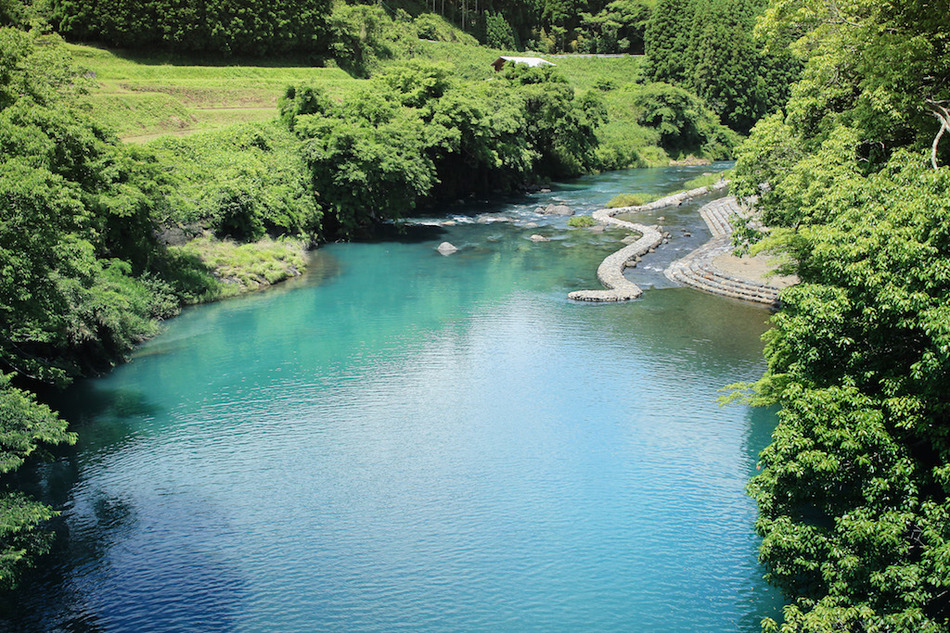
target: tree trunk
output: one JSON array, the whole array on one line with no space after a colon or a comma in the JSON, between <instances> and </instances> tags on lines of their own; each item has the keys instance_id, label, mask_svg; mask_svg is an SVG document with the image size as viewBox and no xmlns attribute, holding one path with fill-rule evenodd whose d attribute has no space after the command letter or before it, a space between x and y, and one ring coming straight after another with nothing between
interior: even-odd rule
<instances>
[{"instance_id":1,"label":"tree trunk","mask_svg":"<svg viewBox=\"0 0 950 633\"><path fill-rule=\"evenodd\" d=\"M940 127L933 141L932 147L931 160L933 168L938 170L937 155L938 145L945 131L950 130L950 111L943 102L936 102L928 99L927 104L940 124Z\"/></svg>"}]
</instances>

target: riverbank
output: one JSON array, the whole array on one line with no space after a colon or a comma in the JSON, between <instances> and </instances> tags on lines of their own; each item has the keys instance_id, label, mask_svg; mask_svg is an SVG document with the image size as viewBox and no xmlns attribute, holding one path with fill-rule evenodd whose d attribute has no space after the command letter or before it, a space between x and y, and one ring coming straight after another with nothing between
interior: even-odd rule
<instances>
[{"instance_id":1,"label":"riverbank","mask_svg":"<svg viewBox=\"0 0 950 633\"><path fill-rule=\"evenodd\" d=\"M179 246L169 247L186 257L198 259L217 282L202 296L197 298L200 303L210 302L264 289L284 281L300 276L306 271L310 249L308 241L300 239L275 239L267 237L256 242L240 244L230 240L218 240L206 235Z\"/></svg>"},{"instance_id":2,"label":"riverbank","mask_svg":"<svg viewBox=\"0 0 950 633\"><path fill-rule=\"evenodd\" d=\"M777 259L765 254L743 257L733 255L732 234L732 220L736 217L747 217L747 212L732 195L704 205L699 212L713 235L709 241L686 256L673 262L663 273L671 281L713 294L778 307L780 290L798 282L797 277L776 275ZM597 271L598 280L605 286L605 290L583 290L569 293L568 298L577 301L601 302L624 301L639 298L644 293L640 287L625 277L624 270L637 264L644 255L653 251L670 237L659 225L647 226L622 220L614 216L681 205L687 200L727 188L729 181L720 181L710 186L697 188L664 197L645 205L598 210L592 216L603 224L616 225L639 233L643 236L633 243L613 253L603 260Z\"/></svg>"},{"instance_id":3,"label":"riverbank","mask_svg":"<svg viewBox=\"0 0 950 633\"><path fill-rule=\"evenodd\" d=\"M748 210L742 206L733 195L708 203L699 211L713 235L708 242L685 257L673 262L664 273L672 281L709 293L776 307L780 304L780 291L798 282L797 277L774 274L778 264L778 259L763 253L755 256L739 257L733 254L734 248L732 241L733 227L732 222L735 217L748 217Z\"/></svg>"}]
</instances>

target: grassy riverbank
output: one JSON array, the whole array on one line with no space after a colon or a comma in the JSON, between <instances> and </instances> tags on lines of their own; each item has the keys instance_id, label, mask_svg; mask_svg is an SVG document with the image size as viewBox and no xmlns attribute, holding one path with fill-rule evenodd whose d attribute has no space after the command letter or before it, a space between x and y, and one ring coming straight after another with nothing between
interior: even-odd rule
<instances>
[{"instance_id":1,"label":"grassy riverbank","mask_svg":"<svg viewBox=\"0 0 950 633\"><path fill-rule=\"evenodd\" d=\"M262 243L255 249L234 250L215 243L216 223L220 223L222 186L254 196L268 218L289 214L318 217L320 212L306 199L307 178L293 134L275 122L279 114L278 101L289 85L308 85L320 90L336 103L347 102L374 89L371 79L355 77L334 65L319 67L296 61L211 63L170 53L145 55L81 44L66 44L66 49L90 81L90 90L81 98L94 120L117 133L124 142L147 145L174 181L176 202L159 222L177 232L179 244L204 234L203 241L189 246L188 256L212 273L194 299L204 301L273 283L304 270L301 261L282 267L283 275L274 271L273 262L290 260L273 254L276 242ZM576 95L589 94L601 103L607 118L596 128L598 161L607 168L664 164L669 160L656 130L639 124L635 96L642 87L642 57L585 57L558 56L551 58ZM393 58L376 62L373 74L377 76L409 59L434 63L454 82L487 87L500 78L490 64L501 52L461 41L454 42L417 40ZM278 228L292 235L320 223L317 219ZM250 283L223 282L237 278L257 280ZM256 274L261 267L270 271L266 276Z\"/></svg>"}]
</instances>

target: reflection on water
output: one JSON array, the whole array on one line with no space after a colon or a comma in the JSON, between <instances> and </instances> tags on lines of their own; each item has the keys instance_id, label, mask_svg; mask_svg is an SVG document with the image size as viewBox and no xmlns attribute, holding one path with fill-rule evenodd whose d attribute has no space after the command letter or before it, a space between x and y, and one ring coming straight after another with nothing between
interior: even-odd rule
<instances>
[{"instance_id":1,"label":"reflection on water","mask_svg":"<svg viewBox=\"0 0 950 633\"><path fill-rule=\"evenodd\" d=\"M778 596L764 584L755 558L754 507L743 490L774 423L773 413L717 405L723 384L756 379L763 369L760 337L769 314L761 309L679 288L654 289L638 302L606 306L567 302L567 291L593 283L597 264L623 236L568 230L562 217L538 227L558 238L538 245L527 239L528 201L495 209L512 221L439 227L432 238L328 246L317 253L316 274L282 290L187 311L144 347L132 363L65 394L63 408L78 425L81 442L36 476L62 510L58 551L5 605L2 623L13 630L131 631L455 631L757 631L760 616L777 614ZM650 182L668 186L683 175L656 170L590 178L544 195L578 204ZM461 247L451 258L434 251L443 239Z\"/></svg>"}]
</instances>

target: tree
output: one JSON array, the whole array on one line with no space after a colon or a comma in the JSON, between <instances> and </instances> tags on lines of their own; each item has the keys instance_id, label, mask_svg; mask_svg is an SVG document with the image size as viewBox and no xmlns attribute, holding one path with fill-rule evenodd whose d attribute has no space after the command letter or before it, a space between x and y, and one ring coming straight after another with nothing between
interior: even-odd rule
<instances>
[{"instance_id":1,"label":"tree","mask_svg":"<svg viewBox=\"0 0 950 633\"><path fill-rule=\"evenodd\" d=\"M21 571L32 564L35 558L48 550L51 538L47 532L38 529L38 525L51 518L55 513L48 507L14 490L8 476L44 446L75 442L75 435L66 431L66 424L45 405L38 404L33 396L10 385L10 375L0 375L0 588L4 589L12 587Z\"/></svg>"},{"instance_id":2,"label":"tree","mask_svg":"<svg viewBox=\"0 0 950 633\"><path fill-rule=\"evenodd\" d=\"M151 3L132 0L50 0L49 20L54 29L68 37L139 49L159 47L180 51L220 53L226 56L243 55L261 56L294 53L324 53L327 47L328 20L332 4L327 0L249 0L240 3L226 0L155 0Z\"/></svg>"},{"instance_id":3,"label":"tree","mask_svg":"<svg viewBox=\"0 0 950 633\"><path fill-rule=\"evenodd\" d=\"M651 5L643 0L614 0L597 14L583 13L579 39L585 42L582 52L644 54L644 34L651 11Z\"/></svg>"},{"instance_id":4,"label":"tree","mask_svg":"<svg viewBox=\"0 0 950 633\"><path fill-rule=\"evenodd\" d=\"M695 3L691 0L658 0L647 24L645 39L645 52L649 61L648 74L653 81L674 84L686 82L689 61L687 55L690 48L691 33L695 10Z\"/></svg>"},{"instance_id":5,"label":"tree","mask_svg":"<svg viewBox=\"0 0 950 633\"><path fill-rule=\"evenodd\" d=\"M783 293L783 308L773 321L766 352L770 369L757 388L765 402L782 406L773 442L761 455L762 472L749 486L761 512L756 528L763 537L761 556L771 579L792 598L783 631L850 630L940 631L950 625L950 563L944 554L950 547L948 483L950 470L950 311L950 278L946 264L950 250L950 171L927 171L923 155L899 153L878 175L837 180L818 201L837 207L834 217L799 230L796 243L801 284Z\"/></svg>"},{"instance_id":6,"label":"tree","mask_svg":"<svg viewBox=\"0 0 950 633\"><path fill-rule=\"evenodd\" d=\"M501 13L493 12L486 12L485 17L485 45L491 48L506 50L513 50L517 47L514 32L510 25Z\"/></svg>"},{"instance_id":7,"label":"tree","mask_svg":"<svg viewBox=\"0 0 950 633\"><path fill-rule=\"evenodd\" d=\"M760 555L771 578L789 597L782 631L946 631L950 622L950 434L950 271L950 167L932 167L932 142L938 126L925 104L949 97L950 77L944 53L950 32L928 3L778 0L766 12L759 30L773 43L795 40L794 49L806 61L801 80L793 88L785 112L762 120L739 151L735 189L741 194L760 193L759 216L771 228L756 248L778 248L791 254L801 284L783 293L783 306L767 339L768 372L756 386L758 402L782 406L772 444L761 455L762 472L749 485L761 512L756 527L764 539Z\"/></svg>"},{"instance_id":8,"label":"tree","mask_svg":"<svg viewBox=\"0 0 950 633\"><path fill-rule=\"evenodd\" d=\"M752 37L756 18L763 11L760 0L660 0L651 16L646 33L646 50L649 60L648 74L655 81L667 82L693 91L705 100L709 106L732 129L745 135L761 117L778 109L787 100L789 86L797 76L800 65L787 49L776 41L771 48L765 48Z\"/></svg>"},{"instance_id":9,"label":"tree","mask_svg":"<svg viewBox=\"0 0 950 633\"><path fill-rule=\"evenodd\" d=\"M698 153L715 157L726 157L737 143L737 137L719 124L718 118L699 98L685 90L665 83L650 83L634 94L632 104L639 109L638 122L655 130L660 134L660 146L670 153Z\"/></svg>"}]
</instances>

